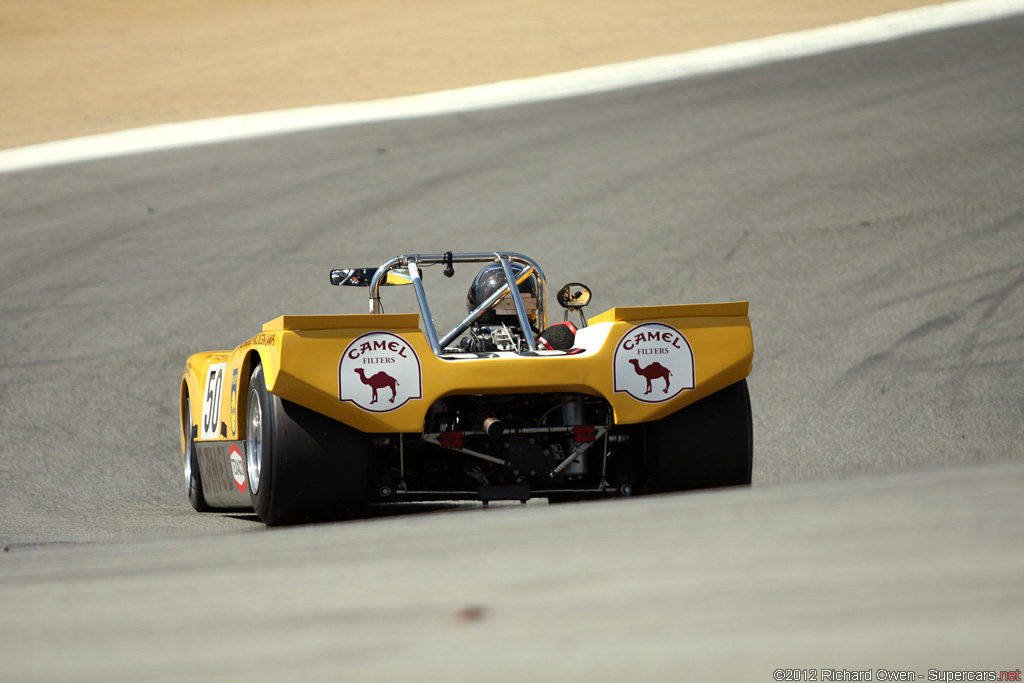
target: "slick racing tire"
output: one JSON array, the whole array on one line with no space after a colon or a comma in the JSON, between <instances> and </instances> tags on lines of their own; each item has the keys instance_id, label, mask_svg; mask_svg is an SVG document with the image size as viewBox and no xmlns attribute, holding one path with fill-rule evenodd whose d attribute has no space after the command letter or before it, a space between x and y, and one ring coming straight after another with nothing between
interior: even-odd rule
<instances>
[{"instance_id":1,"label":"slick racing tire","mask_svg":"<svg viewBox=\"0 0 1024 683\"><path fill-rule=\"evenodd\" d=\"M647 425L646 479L648 491L652 493L730 486L750 485L751 481L753 448L752 437L752 419L747 382L742 380L658 421Z\"/></svg>"},{"instance_id":2,"label":"slick racing tire","mask_svg":"<svg viewBox=\"0 0 1024 683\"><path fill-rule=\"evenodd\" d=\"M183 423L185 446L185 452L183 457L184 471L189 502L194 509L199 512L207 512L212 509L206 502L203 492L199 467L194 444L195 429L191 422L191 409L190 400L186 399L185 419Z\"/></svg>"},{"instance_id":3,"label":"slick racing tire","mask_svg":"<svg viewBox=\"0 0 1024 683\"><path fill-rule=\"evenodd\" d=\"M262 365L257 365L251 376L247 405L246 440L246 464L251 500L256 513L265 524L272 526L342 518L357 515L366 506L369 496L368 482L369 446L366 435L336 421L270 393L267 389Z\"/></svg>"}]
</instances>

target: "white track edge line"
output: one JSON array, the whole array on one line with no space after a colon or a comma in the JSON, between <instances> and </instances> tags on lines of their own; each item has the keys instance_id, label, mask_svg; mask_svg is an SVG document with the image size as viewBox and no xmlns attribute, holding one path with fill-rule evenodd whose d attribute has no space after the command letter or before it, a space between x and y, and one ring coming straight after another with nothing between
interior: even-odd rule
<instances>
[{"instance_id":1,"label":"white track edge line","mask_svg":"<svg viewBox=\"0 0 1024 683\"><path fill-rule=\"evenodd\" d=\"M457 113L599 93L815 55L965 25L986 22L1024 13L1024 0L960 0L817 28L681 53L571 71L424 94L368 101L307 107L155 125L4 150L0 150L0 173L126 155L347 125Z\"/></svg>"}]
</instances>

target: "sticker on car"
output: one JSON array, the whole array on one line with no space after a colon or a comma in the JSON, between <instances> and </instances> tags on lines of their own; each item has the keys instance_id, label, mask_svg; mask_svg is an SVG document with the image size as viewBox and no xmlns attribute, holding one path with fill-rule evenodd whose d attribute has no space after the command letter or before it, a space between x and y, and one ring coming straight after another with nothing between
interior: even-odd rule
<instances>
[{"instance_id":1,"label":"sticker on car","mask_svg":"<svg viewBox=\"0 0 1024 683\"><path fill-rule=\"evenodd\" d=\"M237 436L237 417L239 369L235 368L232 373L232 377L230 399L230 429L232 436Z\"/></svg>"},{"instance_id":2,"label":"sticker on car","mask_svg":"<svg viewBox=\"0 0 1024 683\"><path fill-rule=\"evenodd\" d=\"M685 390L695 389L695 367L692 347L684 335L677 329L664 323L646 323L634 327L621 338L615 350L613 363L614 391L627 394L637 400L649 403L660 403L670 400Z\"/></svg>"},{"instance_id":3,"label":"sticker on car","mask_svg":"<svg viewBox=\"0 0 1024 683\"><path fill-rule=\"evenodd\" d=\"M211 364L207 373L203 395L203 402L202 417L200 439L217 439L220 435L220 412L223 394L223 385L226 362Z\"/></svg>"},{"instance_id":4,"label":"sticker on car","mask_svg":"<svg viewBox=\"0 0 1024 683\"><path fill-rule=\"evenodd\" d=\"M247 487L245 462L241 450L237 444L231 444L229 451L229 455L234 483L239 492L243 494L246 493Z\"/></svg>"},{"instance_id":5,"label":"sticker on car","mask_svg":"<svg viewBox=\"0 0 1024 683\"><path fill-rule=\"evenodd\" d=\"M380 413L397 410L411 400L422 399L422 371L419 358L412 346L404 338L390 332L378 331L365 334L352 341L346 348L339 362L338 380L340 401L353 403L363 410Z\"/></svg>"}]
</instances>

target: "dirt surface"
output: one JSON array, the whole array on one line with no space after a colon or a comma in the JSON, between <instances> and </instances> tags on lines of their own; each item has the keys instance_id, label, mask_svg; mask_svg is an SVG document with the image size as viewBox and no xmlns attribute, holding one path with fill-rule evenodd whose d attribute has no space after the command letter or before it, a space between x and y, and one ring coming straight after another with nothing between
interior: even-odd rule
<instances>
[{"instance_id":1,"label":"dirt surface","mask_svg":"<svg viewBox=\"0 0 1024 683\"><path fill-rule=\"evenodd\" d=\"M631 60L825 25L930 4L929 0L863 0L857 3L836 3L819 0L629 0L499 0L483 2L476 0L212 0L3 0L0 13L0 149L157 123L284 108L413 94Z\"/></svg>"}]
</instances>

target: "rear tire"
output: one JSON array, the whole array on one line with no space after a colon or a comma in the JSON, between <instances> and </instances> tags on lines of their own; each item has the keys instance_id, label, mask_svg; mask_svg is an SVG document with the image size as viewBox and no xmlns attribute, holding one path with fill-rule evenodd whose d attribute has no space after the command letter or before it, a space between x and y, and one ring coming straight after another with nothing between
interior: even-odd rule
<instances>
[{"instance_id":1,"label":"rear tire","mask_svg":"<svg viewBox=\"0 0 1024 683\"><path fill-rule=\"evenodd\" d=\"M195 435L195 428L191 423L191 412L190 399L186 399L185 419L183 425L186 450L183 459L188 499L193 508L198 512L207 512L212 509L206 502L203 492L200 471L194 445Z\"/></svg>"},{"instance_id":2,"label":"rear tire","mask_svg":"<svg viewBox=\"0 0 1024 683\"><path fill-rule=\"evenodd\" d=\"M246 437L246 461L251 500L256 513L265 524L272 526L335 519L357 515L365 508L369 499L368 478L369 446L366 434L268 392L262 365L257 365L251 376L248 398Z\"/></svg>"},{"instance_id":3,"label":"rear tire","mask_svg":"<svg viewBox=\"0 0 1024 683\"><path fill-rule=\"evenodd\" d=\"M751 408L746 380L741 380L665 418L647 425L646 474L648 492L656 493L718 487L747 485L751 483L753 449Z\"/></svg>"}]
</instances>

